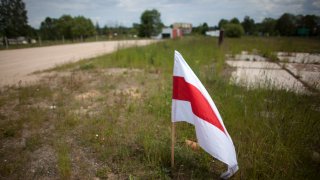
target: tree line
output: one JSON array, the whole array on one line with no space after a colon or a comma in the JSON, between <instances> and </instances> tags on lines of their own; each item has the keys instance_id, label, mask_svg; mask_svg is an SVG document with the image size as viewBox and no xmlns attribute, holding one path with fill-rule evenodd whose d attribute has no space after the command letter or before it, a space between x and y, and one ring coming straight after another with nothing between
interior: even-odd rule
<instances>
[{"instance_id":1,"label":"tree line","mask_svg":"<svg viewBox=\"0 0 320 180\"><path fill-rule=\"evenodd\" d=\"M284 13L277 19L272 18L268 17L263 19L262 22L256 23L253 19L246 15L241 23L237 18L232 18L231 20L221 19L218 24L219 25L212 29L224 29L227 36L232 37L239 37L244 34L247 35L253 35L276 36L320 36L320 17L315 15L295 15L288 13ZM202 28L203 24L198 27Z\"/></svg>"},{"instance_id":2,"label":"tree line","mask_svg":"<svg viewBox=\"0 0 320 180\"><path fill-rule=\"evenodd\" d=\"M90 19L86 19L86 18L82 16L72 17L69 15L64 15L57 19L52 18L48 17L41 23L40 30L41 37L44 39L53 40L59 39L62 37L66 39L72 39L82 37L80 38L85 38L94 35L105 35L111 37L119 36L123 37L135 37L133 36L146 37L157 36L161 31L164 26L160 18L161 14L157 10L154 9L150 10L145 10L141 15L140 19L140 23L133 23L133 27L118 26L110 27L106 26L102 27L97 23L94 27Z\"/></svg>"},{"instance_id":3,"label":"tree line","mask_svg":"<svg viewBox=\"0 0 320 180\"><path fill-rule=\"evenodd\" d=\"M161 20L161 13L155 9L150 10L146 10L141 14L140 23L134 23L132 27L117 26L113 27L105 26L101 28L98 23L95 26L90 19L83 16L77 16L73 17L69 15L63 15L59 18L55 18L47 17L42 21L39 29L35 29L28 25L27 12L25 8L25 3L21 0L0 0L0 37L15 38L21 36L32 38L36 38L40 36L42 39L51 40L64 39L75 40L79 39L84 40L88 37L95 35L117 36L134 37L137 35L140 37L146 37L157 36L161 31L164 26ZM296 15L285 13L277 19L271 18L266 18L261 22L257 23L247 15L241 23L236 17L229 20L225 19L221 19L216 27L209 27L207 23L205 23L193 28L193 33L204 34L209 30L224 29L226 37L239 37L243 35L285 36L320 36L320 17L315 15Z\"/></svg>"},{"instance_id":4,"label":"tree line","mask_svg":"<svg viewBox=\"0 0 320 180\"><path fill-rule=\"evenodd\" d=\"M73 17L69 15L62 15L59 19L54 18L46 17L44 21L41 22L40 29L39 31L41 36L44 39L51 40L62 39L60 38L73 40L75 39L79 39L83 40L87 38L88 37L93 36L96 32L96 31L95 27L90 19L83 16L79 16Z\"/></svg>"}]
</instances>

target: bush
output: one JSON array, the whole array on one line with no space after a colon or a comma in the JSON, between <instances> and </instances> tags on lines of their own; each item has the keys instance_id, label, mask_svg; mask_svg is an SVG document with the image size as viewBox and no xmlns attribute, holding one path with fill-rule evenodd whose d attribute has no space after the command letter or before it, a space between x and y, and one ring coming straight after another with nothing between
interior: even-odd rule
<instances>
[{"instance_id":1,"label":"bush","mask_svg":"<svg viewBox=\"0 0 320 180\"><path fill-rule=\"evenodd\" d=\"M239 24L238 24L229 23L224 26L225 31L225 35L228 37L240 37L244 34L244 30L242 26Z\"/></svg>"}]
</instances>

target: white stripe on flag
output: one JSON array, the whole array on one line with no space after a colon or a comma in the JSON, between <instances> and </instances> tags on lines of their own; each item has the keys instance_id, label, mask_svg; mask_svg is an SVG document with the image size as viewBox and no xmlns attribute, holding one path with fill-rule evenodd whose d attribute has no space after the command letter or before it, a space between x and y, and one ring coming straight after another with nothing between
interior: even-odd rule
<instances>
[{"instance_id":1,"label":"white stripe on flag","mask_svg":"<svg viewBox=\"0 0 320 180\"><path fill-rule=\"evenodd\" d=\"M197 139L200 146L207 152L214 157L228 165L228 170L220 176L225 179L230 177L238 170L238 166L235 149L232 140L225 127L219 112L208 93L200 81L185 61L179 52L175 51L174 72L173 82L174 81L172 105L172 122L185 121L195 126Z\"/></svg>"}]
</instances>

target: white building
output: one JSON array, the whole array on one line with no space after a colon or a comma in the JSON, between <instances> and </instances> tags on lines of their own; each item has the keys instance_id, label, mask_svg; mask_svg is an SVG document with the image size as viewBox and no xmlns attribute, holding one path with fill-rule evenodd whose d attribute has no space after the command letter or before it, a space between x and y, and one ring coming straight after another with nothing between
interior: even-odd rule
<instances>
[{"instance_id":1,"label":"white building","mask_svg":"<svg viewBox=\"0 0 320 180\"><path fill-rule=\"evenodd\" d=\"M206 35L208 36L219 37L220 31L219 30L215 30L213 31L206 31Z\"/></svg>"}]
</instances>

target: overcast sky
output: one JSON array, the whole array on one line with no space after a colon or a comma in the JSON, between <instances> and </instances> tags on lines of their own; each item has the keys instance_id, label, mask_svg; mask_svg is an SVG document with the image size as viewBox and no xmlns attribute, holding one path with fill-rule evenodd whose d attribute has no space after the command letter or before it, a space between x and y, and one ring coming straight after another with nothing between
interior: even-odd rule
<instances>
[{"instance_id":1,"label":"overcast sky","mask_svg":"<svg viewBox=\"0 0 320 180\"><path fill-rule=\"evenodd\" d=\"M28 23L37 29L46 16L57 18L64 14L69 14L73 16L83 15L90 18L94 23L98 22L101 27L105 25L112 26L118 25L131 26L134 22L139 23L141 14L145 9L157 9L161 14L162 21L165 25L169 25L175 22L188 22L193 24L193 26L197 26L201 23L206 22L211 26L217 25L221 18L230 19L236 16L241 22L246 14L259 23L265 17L270 17L277 18L285 12L296 14L311 14L320 15L320 0L24 0L28 13Z\"/></svg>"}]
</instances>

